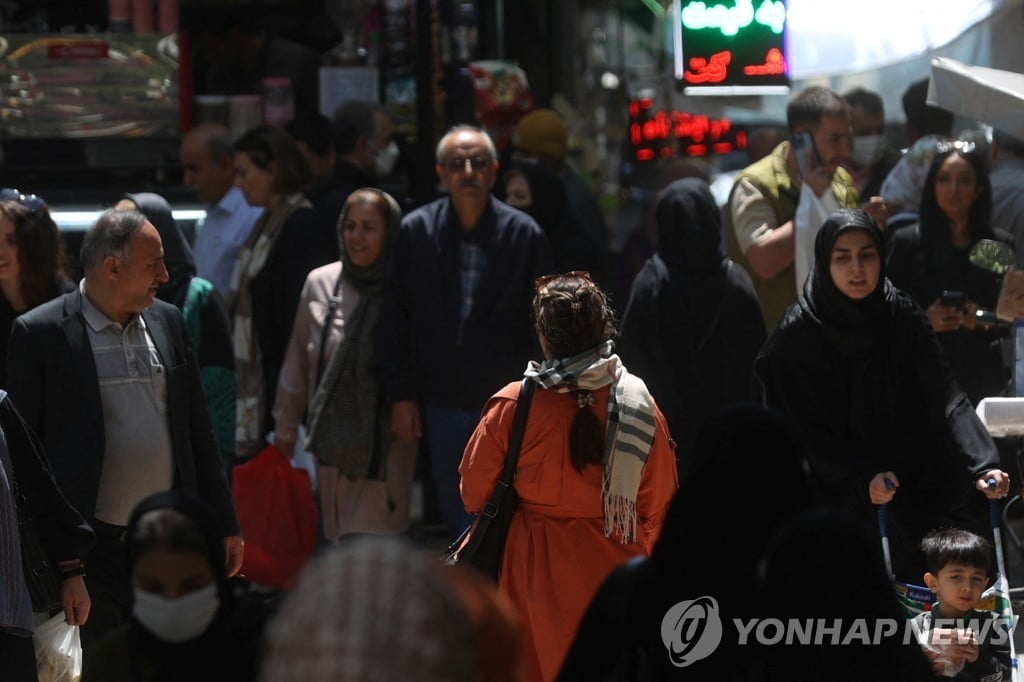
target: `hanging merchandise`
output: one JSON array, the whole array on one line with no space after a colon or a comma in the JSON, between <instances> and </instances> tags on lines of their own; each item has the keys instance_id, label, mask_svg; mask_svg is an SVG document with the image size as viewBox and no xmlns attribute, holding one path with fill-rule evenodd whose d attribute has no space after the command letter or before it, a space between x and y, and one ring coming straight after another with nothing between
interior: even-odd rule
<instances>
[{"instance_id":1,"label":"hanging merchandise","mask_svg":"<svg viewBox=\"0 0 1024 682\"><path fill-rule=\"evenodd\" d=\"M522 116L535 108L534 98L525 71L514 63L498 60L470 62L469 67L474 78L475 94L475 115L480 125L486 128L500 150L511 141L515 125Z\"/></svg>"}]
</instances>

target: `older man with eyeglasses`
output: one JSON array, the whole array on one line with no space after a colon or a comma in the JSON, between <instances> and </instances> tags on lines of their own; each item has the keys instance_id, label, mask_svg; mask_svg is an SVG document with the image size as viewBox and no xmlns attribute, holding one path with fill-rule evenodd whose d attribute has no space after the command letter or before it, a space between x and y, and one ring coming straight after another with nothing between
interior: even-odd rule
<instances>
[{"instance_id":1,"label":"older man with eyeglasses","mask_svg":"<svg viewBox=\"0 0 1024 682\"><path fill-rule=\"evenodd\" d=\"M392 437L403 440L426 438L439 505L449 533L453 539L472 521L461 503L458 467L466 444L477 423L485 400L540 353L530 314L534 279L551 271L551 250L542 230L530 216L497 200L490 193L498 172L497 152L491 138L477 127L455 126L440 140L436 152L436 171L449 195L412 211L403 220L394 246L388 290L378 327L376 363L392 406Z\"/></svg>"}]
</instances>

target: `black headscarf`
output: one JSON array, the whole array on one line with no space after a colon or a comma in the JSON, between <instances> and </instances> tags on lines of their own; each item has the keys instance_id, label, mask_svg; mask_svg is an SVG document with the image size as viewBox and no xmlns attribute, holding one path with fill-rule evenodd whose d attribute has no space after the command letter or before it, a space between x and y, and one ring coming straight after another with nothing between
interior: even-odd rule
<instances>
[{"instance_id":1,"label":"black headscarf","mask_svg":"<svg viewBox=\"0 0 1024 682\"><path fill-rule=\"evenodd\" d=\"M656 205L655 212L659 243L658 256L672 272L692 281L705 278L719 271L724 257L721 248L722 231L721 214L707 183L697 178L684 178L671 183L661 193Z\"/></svg>"},{"instance_id":2,"label":"black headscarf","mask_svg":"<svg viewBox=\"0 0 1024 682\"><path fill-rule=\"evenodd\" d=\"M863 210L843 208L832 213L819 230L815 240L812 270L804 284L803 294L799 299L799 306L820 325L827 341L845 355L861 357L870 350L884 331L895 290L885 276L883 236L872 218ZM863 299L854 300L842 293L833 281L830 270L831 254L838 237L851 230L859 230L869 233L878 248L879 277L874 290Z\"/></svg>"},{"instance_id":3,"label":"black headscarf","mask_svg":"<svg viewBox=\"0 0 1024 682\"><path fill-rule=\"evenodd\" d=\"M568 243L574 228L563 182L559 176L539 162L518 161L511 164L506 170L502 180L495 187L495 196L502 201L507 201L507 181L517 172L523 176L529 186L532 199L532 205L518 209L533 217L544 232L551 247L555 266L559 271L582 267L580 263L574 260L568 250L575 245Z\"/></svg>"},{"instance_id":4,"label":"black headscarf","mask_svg":"<svg viewBox=\"0 0 1024 682\"><path fill-rule=\"evenodd\" d=\"M204 535L207 547L207 557L211 565L216 581L222 585L226 583L224 535L208 505L204 500L182 490L177 489L151 495L143 500L134 508L130 517L125 536L126 555L130 573L141 551L137 541L138 526L142 517L148 512L164 509L173 509L189 519L194 526Z\"/></svg>"},{"instance_id":5,"label":"black headscarf","mask_svg":"<svg viewBox=\"0 0 1024 682\"><path fill-rule=\"evenodd\" d=\"M756 400L759 396L752 370L753 360L765 339L765 329L753 285L743 269L726 258L721 251L721 212L706 182L697 178L683 178L670 183L660 194L654 210L660 246L634 279L621 328L619 354L635 374L644 378L668 420L671 433L679 445L677 453L681 468L686 466L702 422L724 404L737 400Z\"/></svg>"},{"instance_id":6,"label":"black headscarf","mask_svg":"<svg viewBox=\"0 0 1024 682\"><path fill-rule=\"evenodd\" d=\"M147 512L164 509L172 509L185 516L204 537L205 553L212 569L220 603L217 615L207 630L200 636L184 643L171 643L160 640L133 618L130 622L128 640L131 671L138 676L148 667L154 671L158 680L201 679L217 679L235 681L255 679L261 630L270 612L270 603L260 603L235 591L226 574L224 535L208 504L201 498L179 489L153 494L134 507L127 527L125 545L129 574L133 573L134 563L146 548L139 546L137 534L140 521Z\"/></svg>"},{"instance_id":7,"label":"black headscarf","mask_svg":"<svg viewBox=\"0 0 1024 682\"><path fill-rule=\"evenodd\" d=\"M157 293L158 298L179 308L183 308L191 279L196 275L196 267L192 251L184 234L174 219L171 206L164 197L155 193L127 193L122 197L135 203L138 209L157 230L161 238L169 280L158 288Z\"/></svg>"}]
</instances>

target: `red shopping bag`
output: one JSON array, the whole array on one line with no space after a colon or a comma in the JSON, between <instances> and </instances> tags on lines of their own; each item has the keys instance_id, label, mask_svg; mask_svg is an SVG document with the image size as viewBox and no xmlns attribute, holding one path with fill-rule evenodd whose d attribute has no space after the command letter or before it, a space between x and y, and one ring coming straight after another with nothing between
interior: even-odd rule
<instances>
[{"instance_id":1,"label":"red shopping bag","mask_svg":"<svg viewBox=\"0 0 1024 682\"><path fill-rule=\"evenodd\" d=\"M235 505L245 544L241 574L253 582L276 589L290 588L298 572L311 555L315 544L318 510L312 495L308 472L293 467L276 446L270 445L250 460L234 468L232 474L232 488Z\"/></svg>"}]
</instances>

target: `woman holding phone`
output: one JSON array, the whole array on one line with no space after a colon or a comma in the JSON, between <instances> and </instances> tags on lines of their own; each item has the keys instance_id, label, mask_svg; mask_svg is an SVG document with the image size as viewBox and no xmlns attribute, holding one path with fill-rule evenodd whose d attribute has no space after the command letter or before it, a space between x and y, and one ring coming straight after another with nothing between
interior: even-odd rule
<instances>
[{"instance_id":1,"label":"woman holding phone","mask_svg":"<svg viewBox=\"0 0 1024 682\"><path fill-rule=\"evenodd\" d=\"M995 310L1002 277L969 262L970 249L981 239L994 239L1012 245L1012 236L991 224L992 202L991 185L983 157L970 142L941 142L929 169L922 192L919 222L898 229L890 236L886 267L892 283L909 294L924 310L951 367L954 376L975 406L982 398L1003 394L1009 379L1009 368L1003 359L1001 343L1006 331L977 324L975 313L979 308Z\"/></svg>"}]
</instances>

